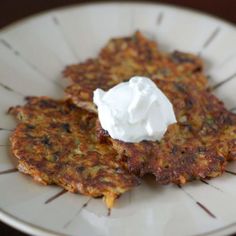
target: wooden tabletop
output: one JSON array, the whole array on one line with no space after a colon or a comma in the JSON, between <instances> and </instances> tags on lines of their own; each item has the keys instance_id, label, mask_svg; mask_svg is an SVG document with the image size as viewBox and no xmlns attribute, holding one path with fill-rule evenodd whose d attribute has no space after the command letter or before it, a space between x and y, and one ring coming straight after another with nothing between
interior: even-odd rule
<instances>
[{"instance_id":1,"label":"wooden tabletop","mask_svg":"<svg viewBox=\"0 0 236 236\"><path fill-rule=\"evenodd\" d=\"M39 0L22 0L18 1L12 0L2 0L0 3L0 28L1 28L24 17L43 11L57 7L64 6L77 3L83 3L90 2L92 1L60 0L41 1ZM232 23L236 23L236 0L190 0L160 0L158 1L149 1L151 2L155 2L175 4L175 5L193 8L219 17L228 21ZM26 236L26 234L20 232L0 222L0 236ZM3 194L5 193L0 193L0 195Z\"/></svg>"}]
</instances>

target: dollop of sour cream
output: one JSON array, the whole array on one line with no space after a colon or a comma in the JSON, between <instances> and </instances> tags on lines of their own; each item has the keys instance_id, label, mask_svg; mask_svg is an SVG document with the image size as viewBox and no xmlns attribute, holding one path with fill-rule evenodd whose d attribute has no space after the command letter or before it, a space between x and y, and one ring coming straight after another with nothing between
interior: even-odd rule
<instances>
[{"instance_id":1,"label":"dollop of sour cream","mask_svg":"<svg viewBox=\"0 0 236 236\"><path fill-rule=\"evenodd\" d=\"M102 128L107 131L112 138L126 142L130 142L134 143L146 140L156 141L162 138L170 124L177 123L172 104L161 90L156 85L153 81L146 77L134 76L127 82L123 82L115 86L106 92L99 88L95 90L93 99L95 104L97 105L98 115Z\"/></svg>"}]
</instances>

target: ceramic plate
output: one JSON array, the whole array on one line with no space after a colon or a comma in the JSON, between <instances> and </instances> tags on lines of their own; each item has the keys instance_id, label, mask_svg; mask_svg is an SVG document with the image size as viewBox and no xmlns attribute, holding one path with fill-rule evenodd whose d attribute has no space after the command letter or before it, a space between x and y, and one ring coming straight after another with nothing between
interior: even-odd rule
<instances>
[{"instance_id":1,"label":"ceramic plate","mask_svg":"<svg viewBox=\"0 0 236 236\"><path fill-rule=\"evenodd\" d=\"M158 186L148 180L144 181L142 185L123 195L118 201L110 216L107 216L107 210L101 199L91 199L87 197L66 192L55 186L42 186L33 182L31 178L17 172L14 161L9 152L9 143L8 138L11 131L16 125L14 119L6 114L8 107L23 103L23 97L27 95L47 95L60 98L64 93L57 84L63 84L61 72L66 65L82 61L90 57L96 56L101 47L112 37L128 36L138 29L149 37L158 41L161 49L169 51L176 49L199 54L206 60L206 72L209 76L209 82L215 87L214 91L225 103L228 108L233 110L236 106L235 96L236 86L236 30L233 26L221 20L188 10L162 5L127 3L105 3L77 6L51 11L23 21L0 31L0 173L0 219L12 226L33 235L39 235L114 236L146 235L150 236L163 235L167 236L178 235L221 235L236 232L236 164L231 164L227 167L228 171L222 177L202 182L196 182L188 184L181 189L173 185L165 186Z\"/></svg>"}]
</instances>

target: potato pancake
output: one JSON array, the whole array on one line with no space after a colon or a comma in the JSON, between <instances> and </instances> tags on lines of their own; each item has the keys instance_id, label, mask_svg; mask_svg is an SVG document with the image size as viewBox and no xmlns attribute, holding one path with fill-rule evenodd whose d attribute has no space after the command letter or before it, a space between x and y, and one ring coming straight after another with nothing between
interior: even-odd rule
<instances>
[{"instance_id":1,"label":"potato pancake","mask_svg":"<svg viewBox=\"0 0 236 236\"><path fill-rule=\"evenodd\" d=\"M58 101L45 97L28 97L26 105L22 106L17 106L9 109L9 113L17 117L20 122L14 131L10 139L12 152L19 162L18 169L22 172L31 175L37 181L43 184L57 184L71 192L78 192L87 196L98 197L104 196L104 200L107 206L111 208L116 198L133 187L139 184L139 179L127 171L127 163L122 156L117 153L111 146L97 142L95 129L96 115L75 106L69 101Z\"/></svg>"},{"instance_id":2,"label":"potato pancake","mask_svg":"<svg viewBox=\"0 0 236 236\"><path fill-rule=\"evenodd\" d=\"M141 176L150 173L155 175L158 183L163 184L173 183L182 184L195 179L201 179L219 176L223 173L227 161L236 159L236 115L227 111L222 102L207 90L199 90L189 84L160 80L155 83L162 90L172 103L176 116L178 122L169 126L167 131L164 136L160 141L143 141L139 143L128 143L113 139L98 125L98 134L102 142L108 138L108 142L112 142L114 148L122 155L127 156L128 166L130 171Z\"/></svg>"},{"instance_id":3,"label":"potato pancake","mask_svg":"<svg viewBox=\"0 0 236 236\"><path fill-rule=\"evenodd\" d=\"M140 32L136 32L132 37L119 38L110 40L106 46L101 51L97 58L88 60L79 64L68 66L64 72L64 76L69 79L72 83L65 91L68 98L72 99L74 103L80 107L96 112L96 108L92 102L93 92L96 88L100 88L106 90L121 82L129 79L133 76L146 76L153 80L158 80L177 81L187 83L202 89L206 88L207 84L207 79L202 72L203 67L203 63L199 57L189 54L176 51L172 53L163 53L159 51L156 42L149 40L143 36Z\"/></svg>"}]
</instances>

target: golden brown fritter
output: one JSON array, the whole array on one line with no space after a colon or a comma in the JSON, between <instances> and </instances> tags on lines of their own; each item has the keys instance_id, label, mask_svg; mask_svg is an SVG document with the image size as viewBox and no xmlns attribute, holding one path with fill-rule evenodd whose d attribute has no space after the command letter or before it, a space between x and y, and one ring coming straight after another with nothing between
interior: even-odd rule
<instances>
[{"instance_id":1,"label":"golden brown fritter","mask_svg":"<svg viewBox=\"0 0 236 236\"><path fill-rule=\"evenodd\" d=\"M10 139L12 152L19 162L18 169L23 172L30 175L37 181L44 184L57 184L69 191L75 192L94 197L104 196L104 200L109 208L112 207L114 202L117 197L131 188L139 184L139 180L127 171L127 164L119 154L109 145L100 144L97 140L95 133L95 127L96 117L95 115L75 106L69 101L58 101L45 97L28 97L26 105L14 107L9 109L9 113L17 117L20 122L13 133Z\"/></svg>"},{"instance_id":2,"label":"golden brown fritter","mask_svg":"<svg viewBox=\"0 0 236 236\"><path fill-rule=\"evenodd\" d=\"M236 159L236 116L225 109L224 104L208 91L204 90L198 90L189 84L160 80L155 83L166 95L173 104L178 123L170 125L164 136L160 142L143 141L139 143L128 143L108 138L118 152L122 155L127 156L128 166L130 171L137 174L142 175L149 173L154 174L158 183L163 184L172 183L183 184L194 179L202 179L211 177L215 177L222 174L228 160ZM106 141L107 133L98 126L98 130L101 141Z\"/></svg>"},{"instance_id":3,"label":"golden brown fritter","mask_svg":"<svg viewBox=\"0 0 236 236\"><path fill-rule=\"evenodd\" d=\"M127 80L136 75L149 77L153 80L159 80L178 81L193 85L204 90L207 84L207 78L202 74L203 63L199 58L193 55L176 51L170 54L159 52L156 43L144 37L140 32L136 32L132 37L120 38L110 40L106 46L101 51L97 58L88 60L83 63L69 66L64 70L64 76L69 79L72 83L66 90L67 97L71 98L75 104L91 111L96 111L94 104L92 102L93 92L96 88L100 88L106 90L123 81Z\"/></svg>"},{"instance_id":4,"label":"golden brown fritter","mask_svg":"<svg viewBox=\"0 0 236 236\"><path fill-rule=\"evenodd\" d=\"M64 73L66 77L72 81L72 85L66 89L67 96L71 98L75 104L90 110L96 111L92 101L93 92L97 87L106 90L119 83L126 80L135 75L147 76L153 80L163 91L168 96L174 107L178 123L170 126L163 139L159 142L143 142L136 144L127 143L110 139L115 149L122 155L126 155L130 172L142 174L149 173L154 173L159 183L184 183L193 179L199 178L214 177L221 174L225 167L227 160L234 159L236 155L235 144L235 116L231 114L224 108L223 104L206 90L207 86L207 80L203 73L203 62L196 56L189 54L176 51L172 53L163 53L158 50L156 43L145 38L140 32L136 32L132 37L114 39L110 40L105 47L95 59L90 59L83 63L67 67ZM101 141L106 140L106 132L100 129L100 137Z\"/></svg>"}]
</instances>

